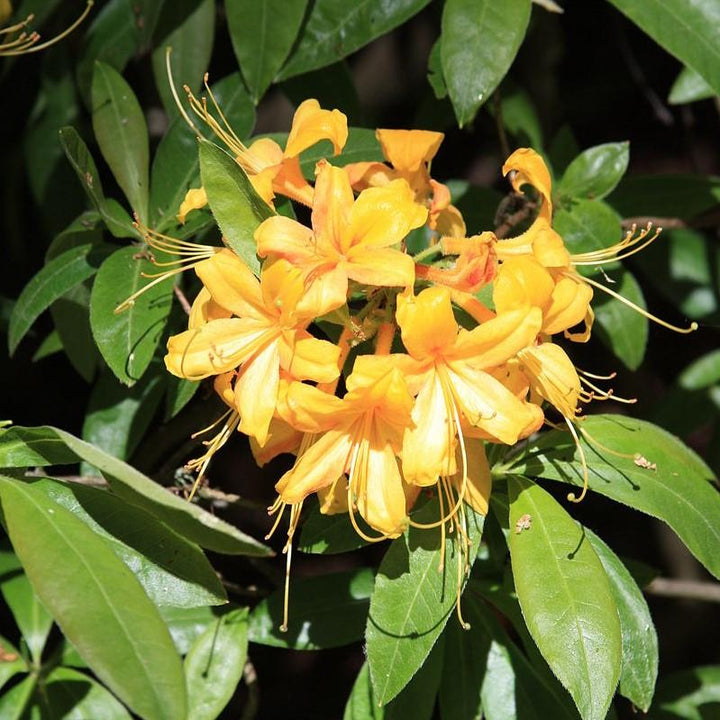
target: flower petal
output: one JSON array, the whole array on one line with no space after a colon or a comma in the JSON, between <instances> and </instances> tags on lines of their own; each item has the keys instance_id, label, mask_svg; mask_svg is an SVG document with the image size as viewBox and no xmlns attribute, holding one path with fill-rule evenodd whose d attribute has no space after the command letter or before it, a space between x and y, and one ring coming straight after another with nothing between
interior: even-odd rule
<instances>
[{"instance_id":1,"label":"flower petal","mask_svg":"<svg viewBox=\"0 0 720 720\"><path fill-rule=\"evenodd\" d=\"M314 386L299 382L289 382L285 393L280 393L281 399L278 405L278 414L293 427L305 433L321 433L337 426L343 410L343 402L340 398L320 390Z\"/></svg>"},{"instance_id":2,"label":"flower petal","mask_svg":"<svg viewBox=\"0 0 720 720\"><path fill-rule=\"evenodd\" d=\"M181 204L177 216L178 223L184 224L186 219L187 214L194 210L204 208L207 204L207 197L204 188L200 187L201 188L192 188L188 190Z\"/></svg>"},{"instance_id":3,"label":"flower petal","mask_svg":"<svg viewBox=\"0 0 720 720\"><path fill-rule=\"evenodd\" d=\"M581 322L585 319L593 293L592 288L580 279L564 276L558 280L552 293L551 301L544 314L543 331L551 335L568 329Z\"/></svg>"},{"instance_id":4,"label":"flower petal","mask_svg":"<svg viewBox=\"0 0 720 720\"><path fill-rule=\"evenodd\" d=\"M315 234L316 242L324 249L323 254L329 254L330 249L334 249L336 253L341 251L341 241L344 230L348 223L350 214L354 201L354 196L348 177L342 168L335 167L323 160L316 165L316 178L311 223Z\"/></svg>"},{"instance_id":5,"label":"flower petal","mask_svg":"<svg viewBox=\"0 0 720 720\"><path fill-rule=\"evenodd\" d=\"M378 162L359 162L348 164L343 168L348 176L351 185L355 190L360 191L369 187L382 186L397 178L397 174L393 169L382 163Z\"/></svg>"},{"instance_id":6,"label":"flower petal","mask_svg":"<svg viewBox=\"0 0 720 720\"><path fill-rule=\"evenodd\" d=\"M312 318L324 315L345 305L348 291L348 276L343 266L324 265L314 270L310 270L307 275L309 283L305 293L296 306L296 315Z\"/></svg>"},{"instance_id":7,"label":"flower petal","mask_svg":"<svg viewBox=\"0 0 720 720\"><path fill-rule=\"evenodd\" d=\"M521 352L519 358L523 371L530 377L534 390L560 412L566 418L575 419L581 387L580 381L573 363L563 349L554 343L544 343L538 346L527 348Z\"/></svg>"},{"instance_id":8,"label":"flower petal","mask_svg":"<svg viewBox=\"0 0 720 720\"><path fill-rule=\"evenodd\" d=\"M340 350L338 346L328 341L315 338L310 336L300 337L296 335L289 341L285 338L281 345L281 362L283 369L299 380L310 380L322 383L332 382L340 375L338 365Z\"/></svg>"},{"instance_id":9,"label":"flower petal","mask_svg":"<svg viewBox=\"0 0 720 720\"><path fill-rule=\"evenodd\" d=\"M314 261L318 259L312 231L308 228L295 220L284 216L276 215L264 220L256 230L254 235L257 246L257 252L260 257L267 257L270 253L286 259L295 265L300 266Z\"/></svg>"},{"instance_id":10,"label":"flower petal","mask_svg":"<svg viewBox=\"0 0 720 720\"><path fill-rule=\"evenodd\" d=\"M436 154L444 138L443 133L421 130L377 129L376 136L381 145L385 158L398 170L409 173L417 172L423 164L429 162Z\"/></svg>"},{"instance_id":11,"label":"flower petal","mask_svg":"<svg viewBox=\"0 0 720 720\"><path fill-rule=\"evenodd\" d=\"M211 293L203 286L192 304L188 322L189 329L195 329L203 325L212 320L223 318L228 318L232 313L222 307L212 299Z\"/></svg>"},{"instance_id":12,"label":"flower petal","mask_svg":"<svg viewBox=\"0 0 720 720\"><path fill-rule=\"evenodd\" d=\"M465 445L467 461L467 481L465 485L464 500L478 513L486 515L488 511L488 503L492 486L490 469L486 455L483 441L475 438L465 438ZM463 480L462 469L450 479L452 483L458 493L462 492L462 486ZM462 467L461 459L458 459L458 468Z\"/></svg>"},{"instance_id":13,"label":"flower petal","mask_svg":"<svg viewBox=\"0 0 720 720\"><path fill-rule=\"evenodd\" d=\"M509 258L501 264L494 279L493 299L498 315L528 305L534 306L543 309L549 304L555 285L554 281L550 273L531 256Z\"/></svg>"},{"instance_id":14,"label":"flower petal","mask_svg":"<svg viewBox=\"0 0 720 720\"><path fill-rule=\"evenodd\" d=\"M550 173L542 157L535 151L529 148L520 148L511 154L506 161L502 169L503 175L507 175L511 171L515 171L515 175L511 179L512 186L518 193L523 185L528 184L533 185L543 198L539 216L550 222L552 218L552 204L551 200L552 184Z\"/></svg>"},{"instance_id":15,"label":"flower petal","mask_svg":"<svg viewBox=\"0 0 720 720\"><path fill-rule=\"evenodd\" d=\"M335 155L339 154L347 141L348 132L347 123L347 117L340 111L336 109L330 110L322 109L316 99L307 99L299 105L294 115L285 150L285 157L292 157L322 140L328 140L332 142Z\"/></svg>"},{"instance_id":16,"label":"flower petal","mask_svg":"<svg viewBox=\"0 0 720 720\"><path fill-rule=\"evenodd\" d=\"M420 360L441 355L455 344L458 332L458 326L453 314L450 290L443 286L435 286L421 291L417 296L407 293L398 294L396 317L401 329L403 343L411 355L416 359Z\"/></svg>"},{"instance_id":17,"label":"flower petal","mask_svg":"<svg viewBox=\"0 0 720 720\"><path fill-rule=\"evenodd\" d=\"M243 366L235 385L235 397L236 405L241 417L239 429L248 435L255 438L262 448L268 439L269 427L277 405L279 382L279 343L275 341L269 343Z\"/></svg>"},{"instance_id":18,"label":"flower petal","mask_svg":"<svg viewBox=\"0 0 720 720\"><path fill-rule=\"evenodd\" d=\"M340 266L349 278L361 283L374 286L393 287L411 287L415 279L415 272L413 260L410 256L391 248L368 248L361 246L351 249L347 256L347 261L341 262Z\"/></svg>"},{"instance_id":19,"label":"flower petal","mask_svg":"<svg viewBox=\"0 0 720 720\"><path fill-rule=\"evenodd\" d=\"M250 447L254 458L257 464L262 467L280 454L297 452L303 437L303 433L297 430L283 420L276 417L270 423L267 440L262 447L254 438L250 437Z\"/></svg>"}]
</instances>

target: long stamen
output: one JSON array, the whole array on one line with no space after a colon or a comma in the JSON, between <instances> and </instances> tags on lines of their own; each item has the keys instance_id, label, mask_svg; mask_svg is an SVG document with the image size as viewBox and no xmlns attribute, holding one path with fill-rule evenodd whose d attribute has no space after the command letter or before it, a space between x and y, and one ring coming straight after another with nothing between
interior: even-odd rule
<instances>
[{"instance_id":1,"label":"long stamen","mask_svg":"<svg viewBox=\"0 0 720 720\"><path fill-rule=\"evenodd\" d=\"M571 420L564 418L566 424L572 435L580 455L583 477L583 489L579 497L576 496L574 492L568 493L567 498L570 502L578 503L583 500L587 493L589 481L588 474L588 468L585 453L574 426Z\"/></svg>"},{"instance_id":2,"label":"long stamen","mask_svg":"<svg viewBox=\"0 0 720 720\"><path fill-rule=\"evenodd\" d=\"M580 278L574 273L563 272L562 274L575 280L579 279L604 292L611 296L650 320L672 331L682 334L688 334L698 329L698 324L694 321L686 328L682 328L671 324L650 313L621 295L601 284L589 278L585 277Z\"/></svg>"},{"instance_id":3,"label":"long stamen","mask_svg":"<svg viewBox=\"0 0 720 720\"><path fill-rule=\"evenodd\" d=\"M571 256L571 262L575 265L598 265L625 259L643 250L657 239L662 232L662 228L657 228L654 233L646 240L652 229L652 223L648 223L646 227L635 238L636 225L634 224L619 243L603 249L576 254Z\"/></svg>"},{"instance_id":4,"label":"long stamen","mask_svg":"<svg viewBox=\"0 0 720 720\"><path fill-rule=\"evenodd\" d=\"M0 55L5 56L12 56L37 52L45 49L55 44L65 38L71 33L82 23L89 13L94 4L94 0L87 0L85 8L81 14L71 25L58 35L51 39L38 45L34 44L40 39L40 35L34 31L28 38L28 43L25 47L13 49L6 51L6 48L11 44L0 46ZM33 18L32 14L22 23L16 28L26 27L28 22Z\"/></svg>"},{"instance_id":5,"label":"long stamen","mask_svg":"<svg viewBox=\"0 0 720 720\"><path fill-rule=\"evenodd\" d=\"M634 404L637 402L637 398L625 398L615 395L612 389L605 391L598 387L585 377L580 376L580 381L592 389L593 393L592 392L593 399L602 400L612 400L626 404Z\"/></svg>"}]
</instances>

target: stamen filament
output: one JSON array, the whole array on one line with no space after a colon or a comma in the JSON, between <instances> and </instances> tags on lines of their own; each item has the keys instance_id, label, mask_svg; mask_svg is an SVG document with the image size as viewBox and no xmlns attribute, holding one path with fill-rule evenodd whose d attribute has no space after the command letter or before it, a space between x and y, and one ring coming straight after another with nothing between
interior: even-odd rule
<instances>
[{"instance_id":1,"label":"stamen filament","mask_svg":"<svg viewBox=\"0 0 720 720\"><path fill-rule=\"evenodd\" d=\"M579 453L580 457L583 475L583 489L579 497L576 496L574 492L568 493L567 498L570 502L578 503L582 501L587 494L589 481L588 474L588 468L585 453L574 426L573 422L567 418L564 418L566 424L572 435Z\"/></svg>"}]
</instances>

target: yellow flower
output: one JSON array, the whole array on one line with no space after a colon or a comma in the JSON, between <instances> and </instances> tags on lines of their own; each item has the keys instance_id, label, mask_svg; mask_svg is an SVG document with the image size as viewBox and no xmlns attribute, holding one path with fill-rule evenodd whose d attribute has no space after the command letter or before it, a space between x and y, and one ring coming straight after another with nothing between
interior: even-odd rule
<instances>
[{"instance_id":1,"label":"yellow flower","mask_svg":"<svg viewBox=\"0 0 720 720\"><path fill-rule=\"evenodd\" d=\"M305 329L316 314L315 308L303 304L304 284L299 272L284 260L265 264L259 281L237 256L227 249L196 265L196 271L213 303L210 307L202 303L192 314L190 330L169 338L165 360L168 370L177 376L195 380L239 369L234 389L235 404L241 416L240 430L254 437L262 447L265 443L277 402L281 368L296 378L327 382L338 376L337 358L340 350L332 343L314 338ZM218 305L232 317L218 317L206 314Z\"/></svg>"},{"instance_id":2,"label":"yellow flower","mask_svg":"<svg viewBox=\"0 0 720 720\"><path fill-rule=\"evenodd\" d=\"M326 110L321 108L317 100L309 99L302 102L295 112L285 149L269 138L261 138L246 147L226 122L206 81L206 88L221 118L220 123L208 110L207 105L188 93L192 109L212 129L215 134L228 148L248 176L258 194L272 207L276 193L310 206L313 200L313 188L305 179L300 168L299 154L322 140L328 140L332 143L335 155L340 153L347 140L348 133L346 116L338 110ZM182 224L188 212L205 206L207 199L203 188L189 190L177 216ZM194 127L187 115L186 120Z\"/></svg>"},{"instance_id":3,"label":"yellow flower","mask_svg":"<svg viewBox=\"0 0 720 720\"><path fill-rule=\"evenodd\" d=\"M415 194L416 202L429 208L429 227L442 235L463 237L465 233L465 225L461 214L450 202L450 194L448 188L430 177L429 165L436 154L444 137L443 133L419 130L401 130L377 129L376 134L385 158L392 167L378 162L362 162L350 164L345 167L353 188L360 190L370 187L382 186L398 178L406 180Z\"/></svg>"},{"instance_id":4,"label":"yellow flower","mask_svg":"<svg viewBox=\"0 0 720 720\"><path fill-rule=\"evenodd\" d=\"M284 216L274 216L264 221L256 231L257 252L262 258L271 255L284 258L302 270L309 285L308 296L326 312L345 305L349 279L368 285L405 287L413 284L415 278L413 258L390 246L400 243L409 231L425 223L427 210L417 205L407 182L399 178L382 187L366 189L355 199L347 176L343 170L321 161L318 165L312 216L312 229Z\"/></svg>"}]
</instances>

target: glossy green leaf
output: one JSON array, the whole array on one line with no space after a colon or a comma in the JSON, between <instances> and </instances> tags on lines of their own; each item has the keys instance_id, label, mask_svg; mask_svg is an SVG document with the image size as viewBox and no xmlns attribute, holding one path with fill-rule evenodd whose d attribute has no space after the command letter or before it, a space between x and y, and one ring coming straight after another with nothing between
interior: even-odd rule
<instances>
[{"instance_id":1,"label":"glossy green leaf","mask_svg":"<svg viewBox=\"0 0 720 720\"><path fill-rule=\"evenodd\" d=\"M169 117L177 118L179 114L173 95L166 67L166 53L168 47L172 49L169 61L178 96L183 99L187 96L183 88L186 84L194 93L199 90L210 61L215 33L215 22L216 8L213 0L200 0L188 14L185 2L165 2L158 22L155 47L152 54L152 66L155 83L165 110Z\"/></svg>"},{"instance_id":2,"label":"glossy green leaf","mask_svg":"<svg viewBox=\"0 0 720 720\"><path fill-rule=\"evenodd\" d=\"M647 318L618 300L596 291L593 307L595 314L594 332L613 353L629 369L636 370L644 360L648 336L648 322ZM619 273L615 271L609 274L616 284L610 285L604 280L603 284L644 310L646 305L642 291L633 274L623 268Z\"/></svg>"},{"instance_id":3,"label":"glossy green leaf","mask_svg":"<svg viewBox=\"0 0 720 720\"><path fill-rule=\"evenodd\" d=\"M510 82L505 82L500 90L502 117L503 123L509 132L523 145L528 145L539 149L543 147L543 134L538 114L528 93L523 89ZM490 112L494 114L494 106L491 104L487 106Z\"/></svg>"},{"instance_id":4,"label":"glossy green leaf","mask_svg":"<svg viewBox=\"0 0 720 720\"><path fill-rule=\"evenodd\" d=\"M13 616L30 653L33 663L40 664L44 648L53 623L52 618L35 594L27 577L20 566L18 560L11 551L0 551L0 591Z\"/></svg>"},{"instance_id":5,"label":"glossy green leaf","mask_svg":"<svg viewBox=\"0 0 720 720\"><path fill-rule=\"evenodd\" d=\"M362 640L373 585L373 572L367 568L291 581L289 601L289 618L288 629L285 633L280 630L283 620L283 602L284 592L282 587L255 607L250 616L249 637L251 642L300 650L316 650L342 646Z\"/></svg>"},{"instance_id":6,"label":"glossy green leaf","mask_svg":"<svg viewBox=\"0 0 720 720\"><path fill-rule=\"evenodd\" d=\"M31 326L43 311L47 309L53 302L84 280L94 275L102 261L108 254L106 247L97 247L92 244L87 244L71 249L47 263L25 286L13 308L8 331L8 344L11 355Z\"/></svg>"},{"instance_id":7,"label":"glossy green leaf","mask_svg":"<svg viewBox=\"0 0 720 720\"><path fill-rule=\"evenodd\" d=\"M110 492L76 484L66 484L48 478L32 482L33 488L69 511L105 540L107 545L130 569L156 606L192 607L226 603L226 594L214 570L199 548L168 528L149 513L126 502Z\"/></svg>"},{"instance_id":8,"label":"glossy green leaf","mask_svg":"<svg viewBox=\"0 0 720 720\"><path fill-rule=\"evenodd\" d=\"M272 209L258 196L245 173L230 155L210 142L200 141L200 165L202 184L205 189L212 212L229 246L255 273L259 273L259 262L256 255L254 233L261 222L273 214Z\"/></svg>"},{"instance_id":9,"label":"glossy green leaf","mask_svg":"<svg viewBox=\"0 0 720 720\"><path fill-rule=\"evenodd\" d=\"M710 98L718 94L698 73L688 67L684 67L675 80L670 90L668 98L668 103L673 105L684 104Z\"/></svg>"},{"instance_id":10,"label":"glossy green leaf","mask_svg":"<svg viewBox=\"0 0 720 720\"><path fill-rule=\"evenodd\" d=\"M225 5L229 30L233 48L246 84L255 103L258 102L272 82L288 56L299 31L307 5L307 0L226 0Z\"/></svg>"},{"instance_id":11,"label":"glossy green leaf","mask_svg":"<svg viewBox=\"0 0 720 720\"><path fill-rule=\"evenodd\" d=\"M186 655L197 639L217 618L217 612L213 607L203 606L191 608L159 607L160 613L167 625L176 648L181 655Z\"/></svg>"},{"instance_id":12,"label":"glossy green leaf","mask_svg":"<svg viewBox=\"0 0 720 720\"><path fill-rule=\"evenodd\" d=\"M201 383L197 381L195 382L169 375L166 378L166 397L165 420L168 420L178 414L187 404L193 397L200 387Z\"/></svg>"},{"instance_id":13,"label":"glossy green leaf","mask_svg":"<svg viewBox=\"0 0 720 720\"><path fill-rule=\"evenodd\" d=\"M678 384L683 388L687 390L696 390L703 389L715 384L720 383L720 350L714 350L700 357L683 370L678 379Z\"/></svg>"},{"instance_id":14,"label":"glossy green leaf","mask_svg":"<svg viewBox=\"0 0 720 720\"><path fill-rule=\"evenodd\" d=\"M676 175L661 175L633 176L623 179L613 193L609 196L608 201L623 217L668 217L689 220L717 205L720 201L720 178L710 176L674 174Z\"/></svg>"},{"instance_id":15,"label":"glossy green leaf","mask_svg":"<svg viewBox=\"0 0 720 720\"><path fill-rule=\"evenodd\" d=\"M88 210L83 212L64 228L60 233L53 238L45 252L45 263L48 263L64 253L82 245L99 243L102 239L103 232L101 214L96 210Z\"/></svg>"},{"instance_id":16,"label":"glossy green leaf","mask_svg":"<svg viewBox=\"0 0 720 720\"><path fill-rule=\"evenodd\" d=\"M310 180L314 180L315 174L315 166L320 159L327 159L331 164L341 167L354 162L373 161L383 162L384 159L380 145L376 137L375 131L365 128L350 127L347 141L341 153L336 156L332 156L333 148L329 141L320 142L310 148L301 155L301 168L305 177Z\"/></svg>"},{"instance_id":17,"label":"glossy green leaf","mask_svg":"<svg viewBox=\"0 0 720 720\"><path fill-rule=\"evenodd\" d=\"M530 19L531 0L506 0L501 6L491 0L447 0L443 9L441 28L441 59L444 78L459 126L462 127L472 121L481 105L487 101L509 69L522 42Z\"/></svg>"},{"instance_id":18,"label":"glossy green leaf","mask_svg":"<svg viewBox=\"0 0 720 720\"><path fill-rule=\"evenodd\" d=\"M163 621L131 572L93 531L62 507L48 500L44 494L30 485L4 477L0 482L0 494L8 532L14 548L34 588L65 634L97 675L135 711L148 720L177 720L186 716L185 686L181 663ZM77 587L82 587L82 603L77 602Z\"/></svg>"},{"instance_id":19,"label":"glossy green leaf","mask_svg":"<svg viewBox=\"0 0 720 720\"><path fill-rule=\"evenodd\" d=\"M384 720L385 708L378 706L374 700L372 686L367 661L362 666L354 683L344 711L343 720Z\"/></svg>"},{"instance_id":20,"label":"glossy green leaf","mask_svg":"<svg viewBox=\"0 0 720 720\"><path fill-rule=\"evenodd\" d=\"M94 133L103 156L133 209L144 223L148 221L149 163L149 145L147 128L143 112L131 88L119 73L110 65L97 61L93 72L92 89L92 118Z\"/></svg>"},{"instance_id":21,"label":"glossy green leaf","mask_svg":"<svg viewBox=\"0 0 720 720\"><path fill-rule=\"evenodd\" d=\"M317 505L313 505L303 522L297 549L306 553L337 554L355 550L368 544L354 529L346 514L323 515ZM362 518L357 519L363 529L368 532Z\"/></svg>"},{"instance_id":22,"label":"glossy green leaf","mask_svg":"<svg viewBox=\"0 0 720 720\"><path fill-rule=\"evenodd\" d=\"M392 543L379 568L371 603L366 632L367 654L375 695L379 703L384 704L393 699L407 684L424 662L453 612L458 591L458 564L465 561L456 543L451 538L446 542L444 555L441 554L440 528L422 529L410 527L406 533ZM471 541L469 563L473 561L479 544L484 518L474 513L466 506L467 532ZM434 499L412 516L417 522L426 523L436 521L440 513L437 503ZM444 562L444 570L440 570L440 563Z\"/></svg>"},{"instance_id":23,"label":"glossy green leaf","mask_svg":"<svg viewBox=\"0 0 720 720\"><path fill-rule=\"evenodd\" d=\"M617 415L592 415L583 420L582 427L598 444L581 439L588 465L590 489L664 521L675 531L688 548L711 573L720 578L720 557L717 550L720 539L720 496L711 480L714 474L697 455L671 434L647 422ZM513 463L511 471L535 477L542 477L582 486L582 472L573 440L567 432L551 431L530 445L526 454ZM603 451L600 444L612 452Z\"/></svg>"},{"instance_id":24,"label":"glossy green leaf","mask_svg":"<svg viewBox=\"0 0 720 720\"><path fill-rule=\"evenodd\" d=\"M375 39L404 23L428 4L429 0L396 0L390 4L382 0L363 0L350 4L342 0L315 0L300 33L298 41L287 62L276 78L281 80L335 63Z\"/></svg>"},{"instance_id":25,"label":"glossy green leaf","mask_svg":"<svg viewBox=\"0 0 720 720\"><path fill-rule=\"evenodd\" d=\"M619 686L619 693L630 700L637 707L647 712L653 697L658 670L658 643L656 631L646 602L640 589L624 564L599 537L586 528L585 533L601 562L610 581L611 588L619 614L622 640L622 659Z\"/></svg>"},{"instance_id":26,"label":"glossy green leaf","mask_svg":"<svg viewBox=\"0 0 720 720\"><path fill-rule=\"evenodd\" d=\"M600 199L608 195L617 185L627 170L629 159L629 142L618 142L605 144L592 147L584 151L572 161L565 171L557 187L557 192L576 198Z\"/></svg>"},{"instance_id":27,"label":"glossy green leaf","mask_svg":"<svg viewBox=\"0 0 720 720\"><path fill-rule=\"evenodd\" d=\"M428 57L428 69L427 78L428 82L432 88L436 99L441 100L447 97L448 92L443 73L441 55L441 41L439 37L434 43Z\"/></svg>"},{"instance_id":28,"label":"glossy green leaf","mask_svg":"<svg viewBox=\"0 0 720 720\"><path fill-rule=\"evenodd\" d=\"M37 680L36 676L32 675L23 680L8 691L0 696L0 717L4 720L20 720L31 698L36 686Z\"/></svg>"},{"instance_id":29,"label":"glossy green leaf","mask_svg":"<svg viewBox=\"0 0 720 720\"><path fill-rule=\"evenodd\" d=\"M196 133L179 117L172 124L160 143L153 159L151 175L151 195L150 199L151 217L156 218L159 230L163 231L177 223L176 216L182 201L190 187L200 187L198 147ZM224 77L210 88L234 133L243 140L252 130L255 117L253 104L241 80L240 73L236 72Z\"/></svg>"},{"instance_id":30,"label":"glossy green leaf","mask_svg":"<svg viewBox=\"0 0 720 720\"><path fill-rule=\"evenodd\" d=\"M247 655L248 635L247 609L236 609L221 616L195 641L184 662L188 693L189 716L195 720L215 720L220 714L232 697L238 684L241 680Z\"/></svg>"},{"instance_id":31,"label":"glossy green leaf","mask_svg":"<svg viewBox=\"0 0 720 720\"><path fill-rule=\"evenodd\" d=\"M164 389L161 375L148 373L137 383L129 389L121 384L111 372L104 372L93 388L83 424L82 439L121 460L127 460L131 455L152 421L163 394ZM88 463L81 466L81 474L96 474Z\"/></svg>"},{"instance_id":32,"label":"glossy green leaf","mask_svg":"<svg viewBox=\"0 0 720 720\"><path fill-rule=\"evenodd\" d=\"M91 291L89 285L89 281L85 281L67 292L50 306L50 312L65 353L76 371L89 383L95 375L96 368L101 359L92 336L90 325L90 303Z\"/></svg>"},{"instance_id":33,"label":"glossy green leaf","mask_svg":"<svg viewBox=\"0 0 720 720\"><path fill-rule=\"evenodd\" d=\"M6 685L11 678L20 673L27 672L29 668L17 649L5 638L0 635L0 690Z\"/></svg>"},{"instance_id":34,"label":"glossy green leaf","mask_svg":"<svg viewBox=\"0 0 720 720\"><path fill-rule=\"evenodd\" d=\"M112 491L127 501L148 511L180 535L204 548L227 554L272 555L270 549L209 512L174 495L132 467L60 429L49 427L24 428L17 425L0 431L0 467L21 467L71 464L84 460L99 469L111 485Z\"/></svg>"},{"instance_id":35,"label":"glossy green leaf","mask_svg":"<svg viewBox=\"0 0 720 720\"><path fill-rule=\"evenodd\" d=\"M150 363L163 333L172 303L172 280L159 283L140 295L129 308L119 313L114 312L117 307L140 289L152 282L142 275L157 273L157 268L140 251L138 247L128 246L115 251L101 266L93 286L90 309L90 320L94 339L105 360L120 381L130 386L140 379Z\"/></svg>"},{"instance_id":36,"label":"glossy green leaf","mask_svg":"<svg viewBox=\"0 0 720 720\"><path fill-rule=\"evenodd\" d=\"M64 667L57 667L51 671L49 675L40 682L33 699L34 701L27 720L81 720L85 718L96 720L131 720L131 716L119 701L104 687L83 673Z\"/></svg>"},{"instance_id":37,"label":"glossy green leaf","mask_svg":"<svg viewBox=\"0 0 720 720\"><path fill-rule=\"evenodd\" d=\"M618 615L609 580L598 557L580 526L546 491L528 480L510 477L508 481L510 504L510 550L516 590L527 626L534 640L553 671L572 696L584 720L604 720L618 683L621 661L621 633ZM522 530L521 517L529 526Z\"/></svg>"},{"instance_id":38,"label":"glossy green leaf","mask_svg":"<svg viewBox=\"0 0 720 720\"><path fill-rule=\"evenodd\" d=\"M610 0L610 2L666 50L702 76L716 91L720 94L720 45L717 41L717 29L720 25L720 5L714 0L699 0L689 3L684 0Z\"/></svg>"},{"instance_id":39,"label":"glossy green leaf","mask_svg":"<svg viewBox=\"0 0 720 720\"><path fill-rule=\"evenodd\" d=\"M138 237L129 217L121 208L119 213L114 207L104 196L98 170L92 157L86 145L75 129L71 127L64 127L59 132L60 142L67 157L77 175L79 181L95 208L100 214L109 230L116 238Z\"/></svg>"},{"instance_id":40,"label":"glossy green leaf","mask_svg":"<svg viewBox=\"0 0 720 720\"><path fill-rule=\"evenodd\" d=\"M713 720L720 709L720 666L703 666L670 674L661 678L650 715L654 720Z\"/></svg>"},{"instance_id":41,"label":"glossy green leaf","mask_svg":"<svg viewBox=\"0 0 720 720\"><path fill-rule=\"evenodd\" d=\"M583 253L608 247L620 241L623 235L619 217L613 209L602 201L581 199L572 201L569 205L558 208L553 219L553 226L562 237L570 253ZM579 270L584 274L590 275L598 271L592 267L588 269L583 267ZM616 263L603 264L604 269L617 267Z\"/></svg>"}]
</instances>

